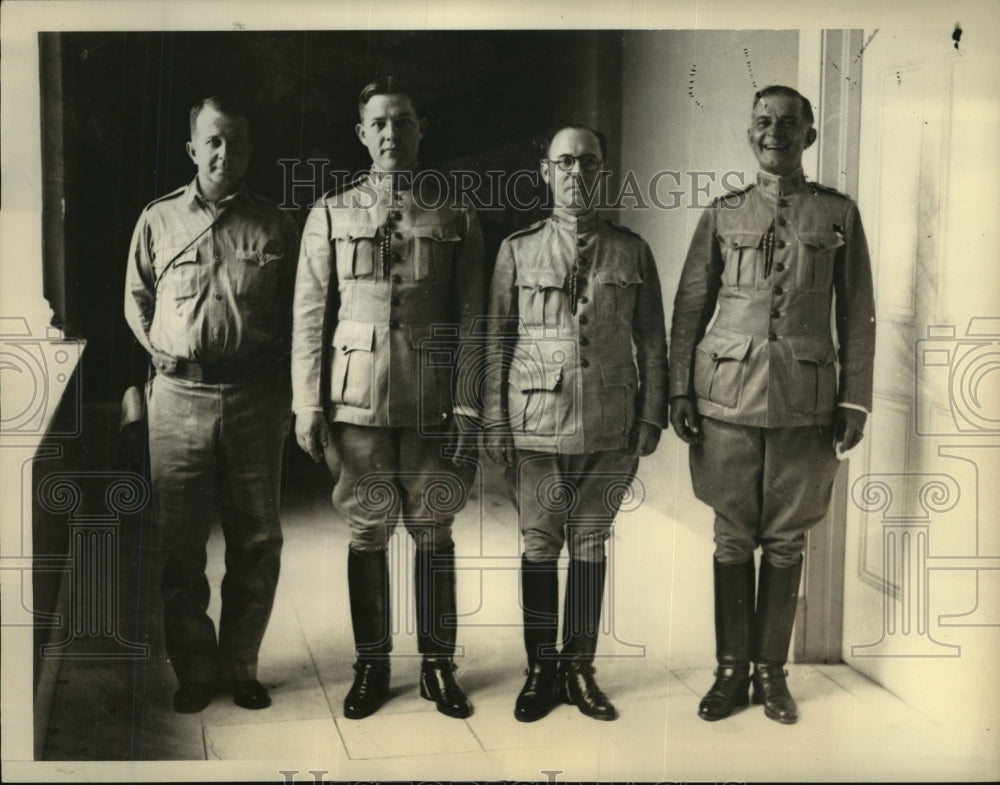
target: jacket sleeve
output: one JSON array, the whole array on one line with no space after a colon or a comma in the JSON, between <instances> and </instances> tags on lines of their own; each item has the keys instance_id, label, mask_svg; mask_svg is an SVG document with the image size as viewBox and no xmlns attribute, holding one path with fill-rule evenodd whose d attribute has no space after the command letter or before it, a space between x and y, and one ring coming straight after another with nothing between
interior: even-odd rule
<instances>
[{"instance_id":1,"label":"jacket sleeve","mask_svg":"<svg viewBox=\"0 0 1000 785\"><path fill-rule=\"evenodd\" d=\"M694 351L715 312L724 263L716 236L716 209L710 207L701 216L688 250L674 302L670 340L670 397L693 395L692 362Z\"/></svg>"},{"instance_id":2,"label":"jacket sleeve","mask_svg":"<svg viewBox=\"0 0 1000 785\"><path fill-rule=\"evenodd\" d=\"M323 199L311 208L304 225L294 286L292 340L292 409L297 413L304 411L322 411L324 402L322 394L325 352L324 341L324 319L335 320L339 306L333 249L330 238L330 215ZM331 313L327 316L328 298ZM330 287L336 290L328 297Z\"/></svg>"},{"instance_id":3,"label":"jacket sleeve","mask_svg":"<svg viewBox=\"0 0 1000 785\"><path fill-rule=\"evenodd\" d=\"M124 312L125 317L136 338L149 354L154 353L149 336L155 309L155 280L150 253L151 231L145 210L138 220L131 239L125 279Z\"/></svg>"},{"instance_id":4,"label":"jacket sleeve","mask_svg":"<svg viewBox=\"0 0 1000 785\"><path fill-rule=\"evenodd\" d=\"M838 402L859 406L871 412L875 339L875 310L872 275L868 245L857 207L850 201L843 229L845 243L839 249L835 260L834 277L837 340L839 345L840 376L838 388Z\"/></svg>"},{"instance_id":5,"label":"jacket sleeve","mask_svg":"<svg viewBox=\"0 0 1000 785\"><path fill-rule=\"evenodd\" d=\"M455 388L453 400L454 413L476 418L481 416L483 405L481 388L484 334L483 317L486 307L485 254L483 236L478 216L471 207L466 206L462 213L462 238L461 249L455 265L455 287L459 305L460 338L454 380Z\"/></svg>"},{"instance_id":6,"label":"jacket sleeve","mask_svg":"<svg viewBox=\"0 0 1000 785\"><path fill-rule=\"evenodd\" d=\"M640 387L638 392L637 418L665 428L668 420L667 407L668 373L665 322L660 283L653 255L647 244L643 241L641 245L640 272L642 283L637 298L632 329L632 339L635 346Z\"/></svg>"},{"instance_id":7,"label":"jacket sleeve","mask_svg":"<svg viewBox=\"0 0 1000 785\"><path fill-rule=\"evenodd\" d=\"M516 272L514 256L508 240L504 240L500 247L489 292L489 305L486 335L485 360L487 367L484 376L484 410L483 427L510 430L507 394L510 360L518 335L518 300L516 288Z\"/></svg>"}]
</instances>

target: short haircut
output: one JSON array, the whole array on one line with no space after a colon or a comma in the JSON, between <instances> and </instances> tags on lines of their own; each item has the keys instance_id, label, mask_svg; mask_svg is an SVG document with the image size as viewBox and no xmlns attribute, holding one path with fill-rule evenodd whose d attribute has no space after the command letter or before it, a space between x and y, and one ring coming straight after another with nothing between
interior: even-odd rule
<instances>
[{"instance_id":1,"label":"short haircut","mask_svg":"<svg viewBox=\"0 0 1000 785\"><path fill-rule=\"evenodd\" d=\"M543 148L543 154L547 156L550 154L552 143L557 135L565 130L573 130L591 133L598 141L602 159L607 160L607 137L600 131L589 126L581 124L574 124L563 126L555 130L548 136Z\"/></svg>"},{"instance_id":2,"label":"short haircut","mask_svg":"<svg viewBox=\"0 0 1000 785\"><path fill-rule=\"evenodd\" d=\"M754 98L751 110L752 112L761 100L773 95L780 95L791 98L796 98L800 100L803 118L812 126L815 122L812 106L809 100L795 89L782 85L770 85L756 92Z\"/></svg>"},{"instance_id":3,"label":"short haircut","mask_svg":"<svg viewBox=\"0 0 1000 785\"><path fill-rule=\"evenodd\" d=\"M190 135L193 141L197 120L201 112L206 107L210 107L221 113L234 118L246 120L248 132L252 137L252 124L245 106L242 102L231 96L213 95L197 101L191 108L189 117Z\"/></svg>"},{"instance_id":4,"label":"short haircut","mask_svg":"<svg viewBox=\"0 0 1000 785\"><path fill-rule=\"evenodd\" d=\"M423 119L423 101L421 96L412 85L392 75L378 76L363 87L359 95L358 104L359 119L363 119L365 108L370 100L377 95L402 95L408 98L418 118Z\"/></svg>"}]
</instances>

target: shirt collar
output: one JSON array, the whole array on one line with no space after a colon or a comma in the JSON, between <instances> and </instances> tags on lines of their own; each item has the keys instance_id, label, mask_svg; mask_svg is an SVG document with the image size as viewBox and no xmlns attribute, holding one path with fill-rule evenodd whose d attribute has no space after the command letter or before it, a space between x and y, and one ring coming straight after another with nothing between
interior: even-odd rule
<instances>
[{"instance_id":1,"label":"shirt collar","mask_svg":"<svg viewBox=\"0 0 1000 785\"><path fill-rule=\"evenodd\" d=\"M554 207L552 212L551 217L554 224L559 227L577 233L582 233L592 231L596 229L599 219L597 212L593 210L583 214L577 215L572 214L558 207Z\"/></svg>"},{"instance_id":2,"label":"shirt collar","mask_svg":"<svg viewBox=\"0 0 1000 785\"><path fill-rule=\"evenodd\" d=\"M396 173L385 172L377 170L372 167L367 174L367 180L376 190L383 191L401 192L408 191L412 189L413 182L419 170L415 170Z\"/></svg>"},{"instance_id":3,"label":"shirt collar","mask_svg":"<svg viewBox=\"0 0 1000 785\"><path fill-rule=\"evenodd\" d=\"M184 198L187 203L207 203L201 193L197 177L197 175L188 185L185 190ZM234 193L220 200L217 204L218 207L222 207L228 204L238 196L247 196L249 192L244 181Z\"/></svg>"},{"instance_id":4,"label":"shirt collar","mask_svg":"<svg viewBox=\"0 0 1000 785\"><path fill-rule=\"evenodd\" d=\"M796 172L788 176L783 177L760 171L757 176L757 185L760 190L769 195L777 197L786 196L799 190L806 185L806 179L803 171L800 167Z\"/></svg>"}]
</instances>

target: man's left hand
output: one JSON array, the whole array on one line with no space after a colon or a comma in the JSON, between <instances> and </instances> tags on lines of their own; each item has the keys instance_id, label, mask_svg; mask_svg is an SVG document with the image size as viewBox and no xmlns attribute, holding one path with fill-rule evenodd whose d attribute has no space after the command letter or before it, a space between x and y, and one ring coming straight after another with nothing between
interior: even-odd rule
<instances>
[{"instance_id":1,"label":"man's left hand","mask_svg":"<svg viewBox=\"0 0 1000 785\"><path fill-rule=\"evenodd\" d=\"M635 456L640 458L645 457L653 453L658 445L660 438L662 429L652 423L644 421L638 421L633 428L630 440L630 453Z\"/></svg>"},{"instance_id":2,"label":"man's left hand","mask_svg":"<svg viewBox=\"0 0 1000 785\"><path fill-rule=\"evenodd\" d=\"M836 411L833 424L834 446L835 452L842 454L856 446L862 439L867 417L867 413L862 410L840 406Z\"/></svg>"}]
</instances>

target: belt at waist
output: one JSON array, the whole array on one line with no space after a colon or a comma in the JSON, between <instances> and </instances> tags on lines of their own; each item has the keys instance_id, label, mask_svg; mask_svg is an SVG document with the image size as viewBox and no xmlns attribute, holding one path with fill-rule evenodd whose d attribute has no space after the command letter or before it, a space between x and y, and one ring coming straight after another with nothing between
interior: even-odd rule
<instances>
[{"instance_id":1,"label":"belt at waist","mask_svg":"<svg viewBox=\"0 0 1000 785\"><path fill-rule=\"evenodd\" d=\"M236 383L269 373L277 370L279 359L272 354L258 354L240 358L204 363L169 356L157 353L153 355L153 363L157 372L169 376L195 382L214 384Z\"/></svg>"}]
</instances>

